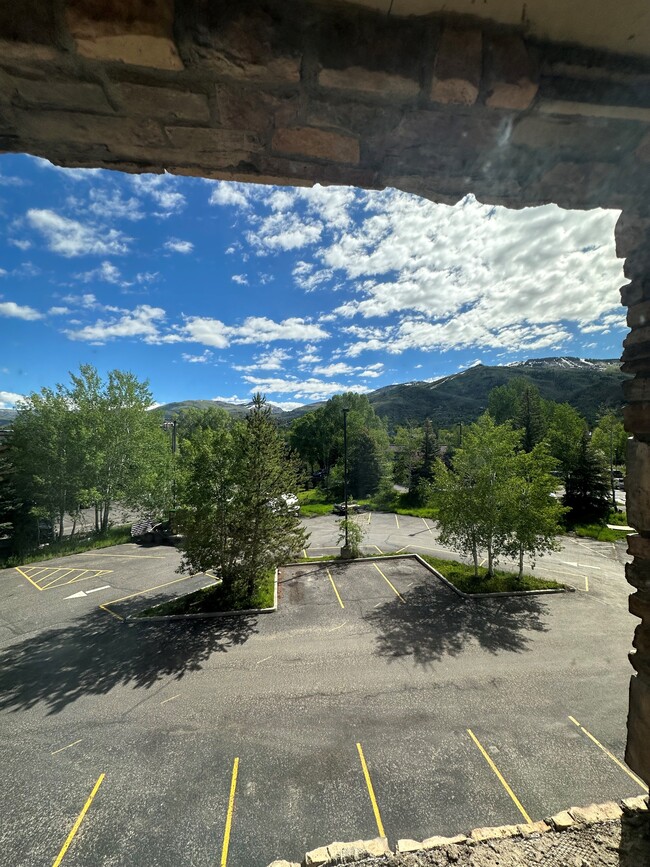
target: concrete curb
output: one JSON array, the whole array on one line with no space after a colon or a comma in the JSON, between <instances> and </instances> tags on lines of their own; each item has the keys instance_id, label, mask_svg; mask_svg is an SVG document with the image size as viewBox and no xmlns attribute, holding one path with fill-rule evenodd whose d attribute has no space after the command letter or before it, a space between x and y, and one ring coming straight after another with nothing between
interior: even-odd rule
<instances>
[{"instance_id":1,"label":"concrete curb","mask_svg":"<svg viewBox=\"0 0 650 867\"><path fill-rule=\"evenodd\" d=\"M456 594L466 600L512 597L526 597L534 595L543 595L575 592L575 588L569 587L542 589L538 590L504 591L489 593L468 594L460 590L433 567L429 564L417 553L397 554L392 554L387 554L375 557L361 557L350 560L339 560L333 557L331 561L324 560L312 561L303 561L286 564L282 568L312 565L316 566L330 562L348 563L361 562L374 562L401 559L414 559L421 565L434 575Z\"/></svg>"},{"instance_id":2,"label":"concrete curb","mask_svg":"<svg viewBox=\"0 0 650 867\"><path fill-rule=\"evenodd\" d=\"M648 811L648 797L643 795L624 799L617 803L592 804L584 808L572 807L546 819L531 823L493 827L474 828L468 835L460 834L453 837L433 836L421 841L406 839L399 839L393 852L389 847L384 837L366 841L359 840L348 843L332 843L307 852L301 863L275 859L267 867L326 867L344 862L352 862L394 854L398 855L422 852L445 847L449 862L458 860L457 847L474 847L484 842L514 838L524 839L550 832L564 832L571 828L586 827L602 823L620 820L623 815Z\"/></svg>"},{"instance_id":3,"label":"concrete curb","mask_svg":"<svg viewBox=\"0 0 650 867\"><path fill-rule=\"evenodd\" d=\"M278 606L278 579L279 569L276 567L274 578L274 602L273 607L232 610L220 612L212 612L193 614L163 615L146 617L141 617L130 615L125 618L125 622L129 624L143 624L151 622L159 622L207 619L214 619L233 616L256 614L263 614L275 612ZM184 596L188 596L197 591L192 591L175 598L181 600Z\"/></svg>"}]
</instances>

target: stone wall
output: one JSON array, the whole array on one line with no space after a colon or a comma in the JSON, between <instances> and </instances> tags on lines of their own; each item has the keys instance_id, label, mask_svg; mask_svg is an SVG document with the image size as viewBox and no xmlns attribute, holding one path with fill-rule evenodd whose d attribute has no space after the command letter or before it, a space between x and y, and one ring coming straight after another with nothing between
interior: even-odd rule
<instances>
[{"instance_id":1,"label":"stone wall","mask_svg":"<svg viewBox=\"0 0 650 867\"><path fill-rule=\"evenodd\" d=\"M471 18L429 17L394 19L358 8L283 0L220 0L110 0L24 0L0 9L0 150L36 153L65 166L102 166L130 171L166 171L228 179L284 183L345 183L368 187L394 186L440 201L454 202L471 190L482 200L516 207L551 202L568 207L624 207L632 199L643 203L650 197L650 61L532 42L515 29L506 30Z\"/></svg>"},{"instance_id":2,"label":"stone wall","mask_svg":"<svg viewBox=\"0 0 650 867\"><path fill-rule=\"evenodd\" d=\"M626 386L626 425L631 434L627 517L640 534L630 538L630 609L641 621L634 636L627 762L650 783L650 504L650 60L532 41L520 27L507 29L470 17L437 16L395 19L360 8L286 0L19 0L0 5L0 150L39 154L60 165L104 167L132 172L170 172L261 183L344 184L380 188L390 185L437 201L454 202L471 191L482 201L520 207L552 202L568 208L609 207L624 210L617 226L617 248L631 283L621 290L631 329L625 345L623 369L636 375Z\"/></svg>"}]
</instances>

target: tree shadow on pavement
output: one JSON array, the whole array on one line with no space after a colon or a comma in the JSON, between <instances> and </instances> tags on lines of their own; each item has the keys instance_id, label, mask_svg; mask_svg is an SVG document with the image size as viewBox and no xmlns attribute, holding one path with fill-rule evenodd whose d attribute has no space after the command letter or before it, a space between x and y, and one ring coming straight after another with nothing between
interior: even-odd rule
<instances>
[{"instance_id":1,"label":"tree shadow on pavement","mask_svg":"<svg viewBox=\"0 0 650 867\"><path fill-rule=\"evenodd\" d=\"M545 622L547 606L539 596L519 597L503 597L495 599L465 600L440 583L428 581L415 587L404 596L407 604L392 600L366 614L364 618L377 632L376 654L394 659L409 657L418 665L427 665L447 656L457 656L475 642L484 649L494 654L502 651L521 652L527 649L532 634L548 631Z\"/></svg>"},{"instance_id":2,"label":"tree shadow on pavement","mask_svg":"<svg viewBox=\"0 0 650 867\"><path fill-rule=\"evenodd\" d=\"M96 610L76 621L57 628L52 628L0 649L0 710L15 711L30 708L42 703L48 707L48 714L58 713L71 703L86 695L104 695L118 685L149 689L165 677L179 680L188 672L200 670L204 662L215 652L223 653L246 642L257 630L257 617L253 615L196 620L127 625L119 622L104 612ZM152 605L164 600L150 599Z\"/></svg>"}]
</instances>

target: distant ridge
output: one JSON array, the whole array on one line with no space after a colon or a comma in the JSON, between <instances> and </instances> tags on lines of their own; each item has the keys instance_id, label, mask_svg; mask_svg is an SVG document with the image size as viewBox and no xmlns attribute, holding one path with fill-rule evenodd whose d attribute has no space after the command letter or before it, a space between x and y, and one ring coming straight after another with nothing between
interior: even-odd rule
<instances>
[{"instance_id":1,"label":"distant ridge","mask_svg":"<svg viewBox=\"0 0 650 867\"><path fill-rule=\"evenodd\" d=\"M538 387L543 398L571 404L593 424L602 405L619 409L623 404L622 383L630 377L620 372L620 359L589 359L567 356L542 358L535 358L502 366L487 366L480 364L463 371L433 380L417 381L387 386L368 393L368 398L378 414L386 419L391 427L411 421L419 424L429 416L436 426L442 427L461 422L466 423L474 421L487 408L488 396L492 388L505 384L516 377L525 377ZM244 416L250 405L198 400L167 404L161 407L167 418L189 406L220 406L236 416ZM322 405L322 401L285 412L276 406L272 409L280 422L287 423Z\"/></svg>"}]
</instances>

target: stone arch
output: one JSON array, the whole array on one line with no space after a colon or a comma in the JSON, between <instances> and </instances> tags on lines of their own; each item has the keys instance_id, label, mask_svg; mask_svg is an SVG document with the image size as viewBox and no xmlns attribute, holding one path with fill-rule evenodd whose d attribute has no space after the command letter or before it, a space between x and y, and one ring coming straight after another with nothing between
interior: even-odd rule
<instances>
[{"instance_id":1,"label":"stone arch","mask_svg":"<svg viewBox=\"0 0 650 867\"><path fill-rule=\"evenodd\" d=\"M524 5L507 0L482 5L458 0L459 16L442 11L450 4L431 0L366 0L362 3L299 2L295 0L137 0L23 0L0 9L0 150L28 152L68 167L101 167L129 172L170 172L230 180L284 184L341 183L370 188L396 187L437 201L453 203L470 191L484 202L516 208L553 202L566 208L621 208L615 239L630 283L621 290L630 329L623 352L623 369L635 376L625 386L627 430L631 433L628 472L629 520L639 533L629 540L630 609L640 620L634 639L626 758L631 767L650 784L650 504L650 10L645 0L632 0L612 18L607 0L576 0L568 17L564 0L532 0Z\"/></svg>"}]
</instances>

